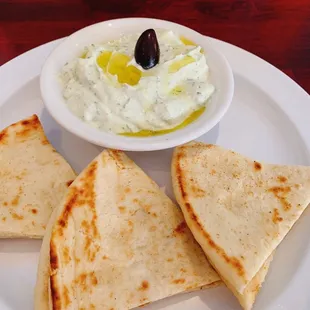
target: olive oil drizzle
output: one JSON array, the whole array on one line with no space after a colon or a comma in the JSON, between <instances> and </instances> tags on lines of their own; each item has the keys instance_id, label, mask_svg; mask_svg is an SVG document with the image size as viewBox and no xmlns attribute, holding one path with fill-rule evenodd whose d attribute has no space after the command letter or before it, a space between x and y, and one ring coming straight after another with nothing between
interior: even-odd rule
<instances>
[{"instance_id":1,"label":"olive oil drizzle","mask_svg":"<svg viewBox=\"0 0 310 310\"><path fill-rule=\"evenodd\" d=\"M203 107L198 110L194 112L186 119L180 124L173 128L169 129L156 131L146 130L142 130L138 132L134 132L121 133L120 135L131 137L145 137L162 135L170 133L183 128L187 126L196 120L202 115L206 108L204 107Z\"/></svg>"}]
</instances>

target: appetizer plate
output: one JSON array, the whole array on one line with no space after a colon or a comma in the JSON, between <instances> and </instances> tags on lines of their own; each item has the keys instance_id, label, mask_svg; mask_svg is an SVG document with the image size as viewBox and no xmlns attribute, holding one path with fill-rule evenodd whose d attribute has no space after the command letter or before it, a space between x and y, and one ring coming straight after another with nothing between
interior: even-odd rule
<instances>
[{"instance_id":1,"label":"appetizer plate","mask_svg":"<svg viewBox=\"0 0 310 310\"><path fill-rule=\"evenodd\" d=\"M224 54L230 63L233 70L235 81L235 92L231 107L220 123L199 140L212 143L217 143L225 147L233 149L258 160L282 164L299 164L310 165L310 99L308 94L283 73L261 59L239 48L211 38L204 39ZM39 116L49 139L56 148L69 162L78 173L103 149L75 136L60 127L43 107L39 86L39 76L41 67L49 54L62 40L56 40L32 50L3 65L0 69L0 129L36 112ZM254 309L271 310L289 310L293 309L304 310L310 309L310 297L309 293L310 281L310 208L304 214L278 248L265 282L256 302ZM33 310L33 293L36 277L36 272L41 241L35 240L0 240L0 310ZM227 288L222 287L176 296L145 306L145 310L193 310L237 310L241 307ZM172 197L170 178L170 164L172 149L162 151L150 152L133 152L128 154Z\"/></svg>"}]
</instances>

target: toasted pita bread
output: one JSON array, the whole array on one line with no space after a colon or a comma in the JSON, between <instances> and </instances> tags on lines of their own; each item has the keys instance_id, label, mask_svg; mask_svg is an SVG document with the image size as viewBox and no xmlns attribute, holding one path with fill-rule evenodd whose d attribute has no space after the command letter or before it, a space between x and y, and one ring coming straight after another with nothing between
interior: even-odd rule
<instances>
[{"instance_id":1,"label":"toasted pita bread","mask_svg":"<svg viewBox=\"0 0 310 310\"><path fill-rule=\"evenodd\" d=\"M173 156L172 169L172 175L174 191L189 227L211 262L229 288L233 290L238 299L244 298L240 304L247 304L246 309L250 309L249 302L250 298L244 296L252 285L251 280L258 280L258 287L267 273L268 266L264 266L258 277L254 278L270 256L300 216L310 202L310 167L294 166L285 166L265 164L254 161L232 151L226 150L218 146L199 143L190 143L176 149Z\"/></svg>"},{"instance_id":2,"label":"toasted pita bread","mask_svg":"<svg viewBox=\"0 0 310 310\"><path fill-rule=\"evenodd\" d=\"M55 208L52 213L49 220L43 240L41 248L37 274L37 280L35 289L34 300L36 310L49 310L51 305L50 304L49 292L50 286L49 288L50 282L50 243L52 228L55 222L57 214L57 208Z\"/></svg>"},{"instance_id":3,"label":"toasted pita bread","mask_svg":"<svg viewBox=\"0 0 310 310\"><path fill-rule=\"evenodd\" d=\"M75 174L69 165L61 155L57 153L45 136L43 129L37 116L33 115L32 117L18 122L6 128L0 132L0 238L15 237L23 237L42 238L44 234L46 225L54 207L60 203L64 196L69 184L74 180Z\"/></svg>"},{"instance_id":4,"label":"toasted pita bread","mask_svg":"<svg viewBox=\"0 0 310 310\"><path fill-rule=\"evenodd\" d=\"M269 269L270 264L273 258L273 253L265 262L258 272L249 283L242 294L236 291L236 289L229 284L230 283L224 281L227 286L233 293L237 298L240 304L243 308L245 310L251 310L254 304L256 298L264 281Z\"/></svg>"},{"instance_id":5,"label":"toasted pita bread","mask_svg":"<svg viewBox=\"0 0 310 310\"><path fill-rule=\"evenodd\" d=\"M119 151L107 150L98 156L76 179L70 187L66 197L53 216L44 240L41 252L36 289L35 310L54 309L130 309L179 293L217 285L220 283L220 278L208 262L202 250L196 242L186 225L181 211L140 168L123 153Z\"/></svg>"}]
</instances>

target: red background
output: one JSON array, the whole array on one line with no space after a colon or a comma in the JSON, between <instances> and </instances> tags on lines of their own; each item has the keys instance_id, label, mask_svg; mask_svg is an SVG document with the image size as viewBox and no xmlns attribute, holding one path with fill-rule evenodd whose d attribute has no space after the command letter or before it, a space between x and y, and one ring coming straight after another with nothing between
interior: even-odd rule
<instances>
[{"instance_id":1,"label":"red background","mask_svg":"<svg viewBox=\"0 0 310 310\"><path fill-rule=\"evenodd\" d=\"M263 58L282 70L310 93L310 0L151 0L0 0L0 65L20 54L32 48L55 39L65 36L85 26L96 22L114 18L134 16L151 17L165 19L186 25L202 33L231 43L241 47Z\"/></svg>"}]
</instances>

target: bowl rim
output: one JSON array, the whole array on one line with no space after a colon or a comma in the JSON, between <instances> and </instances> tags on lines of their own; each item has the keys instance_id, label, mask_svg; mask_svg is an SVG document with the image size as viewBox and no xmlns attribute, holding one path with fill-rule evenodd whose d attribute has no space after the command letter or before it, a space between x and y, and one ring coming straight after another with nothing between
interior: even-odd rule
<instances>
[{"instance_id":1,"label":"bowl rim","mask_svg":"<svg viewBox=\"0 0 310 310\"><path fill-rule=\"evenodd\" d=\"M210 44L205 36L190 28L173 22L159 19L135 17L122 18L107 20L87 26L71 34L54 49L48 57L43 66L40 77L40 89L44 104L48 111L58 124L73 134L78 136L83 139L100 146L128 151L149 151L160 150L174 147L196 139L210 130L219 122L227 111L231 103L234 91L234 82L232 70L226 58ZM155 23L162 24L162 28L167 29L172 28L177 29L192 33L193 36L199 37L201 41L205 40L204 45L219 57L226 71L227 86L226 93L222 94L224 99L214 115L208 121L195 126L196 122L203 117L204 112L196 121L183 128L167 134L148 137L127 137L99 130L86 123L73 114L64 103L63 115L53 107L55 102L50 98L54 95L49 83L51 76L50 71L54 64L54 57L61 52L65 46L75 41L80 36L84 35L93 28L98 27L108 27L113 24L122 23L128 23L132 26L144 23ZM190 39L192 37L186 36Z\"/></svg>"}]
</instances>

